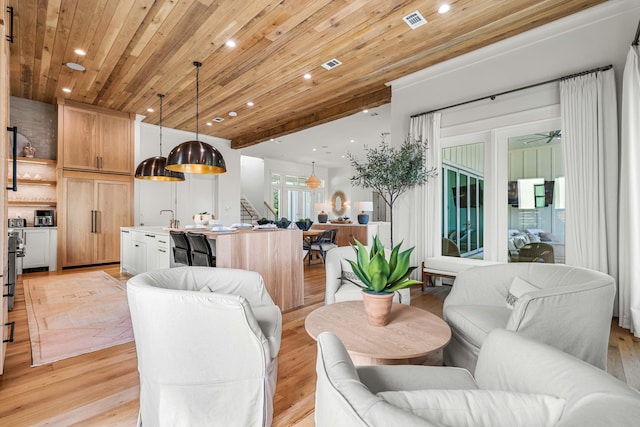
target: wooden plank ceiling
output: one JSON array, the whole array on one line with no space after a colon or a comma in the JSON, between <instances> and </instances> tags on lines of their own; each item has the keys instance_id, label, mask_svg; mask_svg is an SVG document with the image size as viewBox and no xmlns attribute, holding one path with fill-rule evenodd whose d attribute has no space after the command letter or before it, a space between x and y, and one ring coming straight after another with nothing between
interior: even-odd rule
<instances>
[{"instance_id":1,"label":"wooden plank ceiling","mask_svg":"<svg viewBox=\"0 0 640 427\"><path fill-rule=\"evenodd\" d=\"M453 0L448 14L438 14L437 9L443 0L95 0L8 0L15 12L14 30L15 42L11 46L11 95L51 103L63 98L146 116L145 122L158 124L158 93L165 93L163 125L195 132L196 89L194 61L200 61L199 132L229 139L233 148L241 148L390 102L391 92L386 82L596 5L605 0ZM417 9L429 22L412 31L402 18ZM327 71L320 65L336 57L343 64ZM73 71L65 65L69 61L85 66L86 71ZM223 117L224 121L207 126L215 117ZM234 39L237 47L231 48L224 43ZM84 57L74 53L79 48L87 52ZM311 73L311 79L303 79L304 73ZM231 111L238 112L236 117L228 116Z\"/></svg>"}]
</instances>

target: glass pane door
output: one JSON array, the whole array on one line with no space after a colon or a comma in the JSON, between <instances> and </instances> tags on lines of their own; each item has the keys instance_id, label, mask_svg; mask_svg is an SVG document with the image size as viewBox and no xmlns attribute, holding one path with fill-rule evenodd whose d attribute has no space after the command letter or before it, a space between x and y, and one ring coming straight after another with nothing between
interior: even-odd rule
<instances>
[{"instance_id":1,"label":"glass pane door","mask_svg":"<svg viewBox=\"0 0 640 427\"><path fill-rule=\"evenodd\" d=\"M484 238L483 227L483 190L484 182L482 178L445 164L444 168L443 191L444 200L443 207L443 236L453 242L457 247L461 256L468 256L476 254L482 251ZM447 252L442 254L449 255Z\"/></svg>"}]
</instances>

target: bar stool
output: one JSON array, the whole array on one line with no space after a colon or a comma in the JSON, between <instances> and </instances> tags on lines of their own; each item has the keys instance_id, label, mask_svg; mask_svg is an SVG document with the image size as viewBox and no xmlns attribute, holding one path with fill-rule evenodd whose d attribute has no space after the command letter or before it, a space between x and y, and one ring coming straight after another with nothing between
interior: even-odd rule
<instances>
[{"instance_id":1,"label":"bar stool","mask_svg":"<svg viewBox=\"0 0 640 427\"><path fill-rule=\"evenodd\" d=\"M185 233L181 231L170 230L170 234L174 244L173 250L174 260L175 263L183 264L188 266L192 265L191 254L191 248L189 242L186 237Z\"/></svg>"},{"instance_id":2,"label":"bar stool","mask_svg":"<svg viewBox=\"0 0 640 427\"><path fill-rule=\"evenodd\" d=\"M187 240L188 240L191 247L191 261L193 266L203 266L216 267L216 258L213 253L207 238L204 234L196 233L186 233Z\"/></svg>"}]
</instances>

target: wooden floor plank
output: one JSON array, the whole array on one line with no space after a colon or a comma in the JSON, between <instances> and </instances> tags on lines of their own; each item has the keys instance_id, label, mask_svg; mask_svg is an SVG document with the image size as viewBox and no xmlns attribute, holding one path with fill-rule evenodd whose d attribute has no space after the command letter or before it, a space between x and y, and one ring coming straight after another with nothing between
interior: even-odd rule
<instances>
[{"instance_id":1,"label":"wooden floor plank","mask_svg":"<svg viewBox=\"0 0 640 427\"><path fill-rule=\"evenodd\" d=\"M4 376L0 376L0 424L9 426L62 425L131 427L137 420L139 383L134 343L129 343L36 367L31 367L29 337L21 276L19 280L14 310L10 314L10 321L16 321L15 342L8 345ZM307 334L304 328L304 320L311 311L323 305L325 284L324 267L321 260L314 260L311 266L305 265L305 305L298 309L283 313L283 330L276 393L274 399L274 427L294 426L299 427L313 426L313 411L314 407L316 344ZM609 351L609 372L637 388L640 384L640 341L618 326L616 318L612 323ZM427 288L424 292L417 286L411 289L412 305L442 316L442 305L451 287L446 286ZM119 265L99 267L118 279L127 279L119 271ZM23 277L34 277L97 269L91 268L47 273L32 273ZM442 364L442 351L429 356L428 365Z\"/></svg>"}]
</instances>

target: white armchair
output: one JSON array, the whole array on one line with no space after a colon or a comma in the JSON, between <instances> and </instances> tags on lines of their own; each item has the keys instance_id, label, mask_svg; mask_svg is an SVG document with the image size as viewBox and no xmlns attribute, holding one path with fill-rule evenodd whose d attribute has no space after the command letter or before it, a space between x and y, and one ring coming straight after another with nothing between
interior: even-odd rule
<instances>
[{"instance_id":1,"label":"white armchair","mask_svg":"<svg viewBox=\"0 0 640 427\"><path fill-rule=\"evenodd\" d=\"M361 292L361 288L343 278L346 275L351 275L351 279L357 279L353 272L351 265L346 260L348 259L356 261L356 251L350 246L345 246L332 249L327 252L325 262L326 285L325 294L325 304L331 304L337 302L357 300L362 300ZM406 288L400 290L395 293L393 301L397 303L410 304L410 289ZM387 258L392 251L386 249ZM370 251L370 246L366 248Z\"/></svg>"},{"instance_id":2,"label":"white armchair","mask_svg":"<svg viewBox=\"0 0 640 427\"><path fill-rule=\"evenodd\" d=\"M271 425L282 325L281 313L268 294L261 276L255 272L234 269L199 267L181 267L139 274L127 282L127 290L136 347L140 377L140 408L138 426L196 426L213 425L236 426L267 426Z\"/></svg>"},{"instance_id":3,"label":"white armchair","mask_svg":"<svg viewBox=\"0 0 640 427\"><path fill-rule=\"evenodd\" d=\"M637 425L640 418L640 393L603 371L555 348L503 329L495 329L489 334L482 347L475 375L462 368L431 366L354 366L347 352L337 336L329 332L318 335L317 376L315 418L317 427L457 426L465 425L516 426L546 425L551 426L626 426Z\"/></svg>"},{"instance_id":4,"label":"white armchair","mask_svg":"<svg viewBox=\"0 0 640 427\"><path fill-rule=\"evenodd\" d=\"M471 268L459 273L443 305L443 316L452 329L452 339L442 352L445 365L463 367L473 373L481 346L490 331L497 328L505 328L560 349L602 369L606 369L609 334L616 288L614 279L610 276L593 270L558 264L530 263L514 263ZM521 295L510 310L507 305L507 295L515 292L516 281L529 290Z\"/></svg>"}]
</instances>

